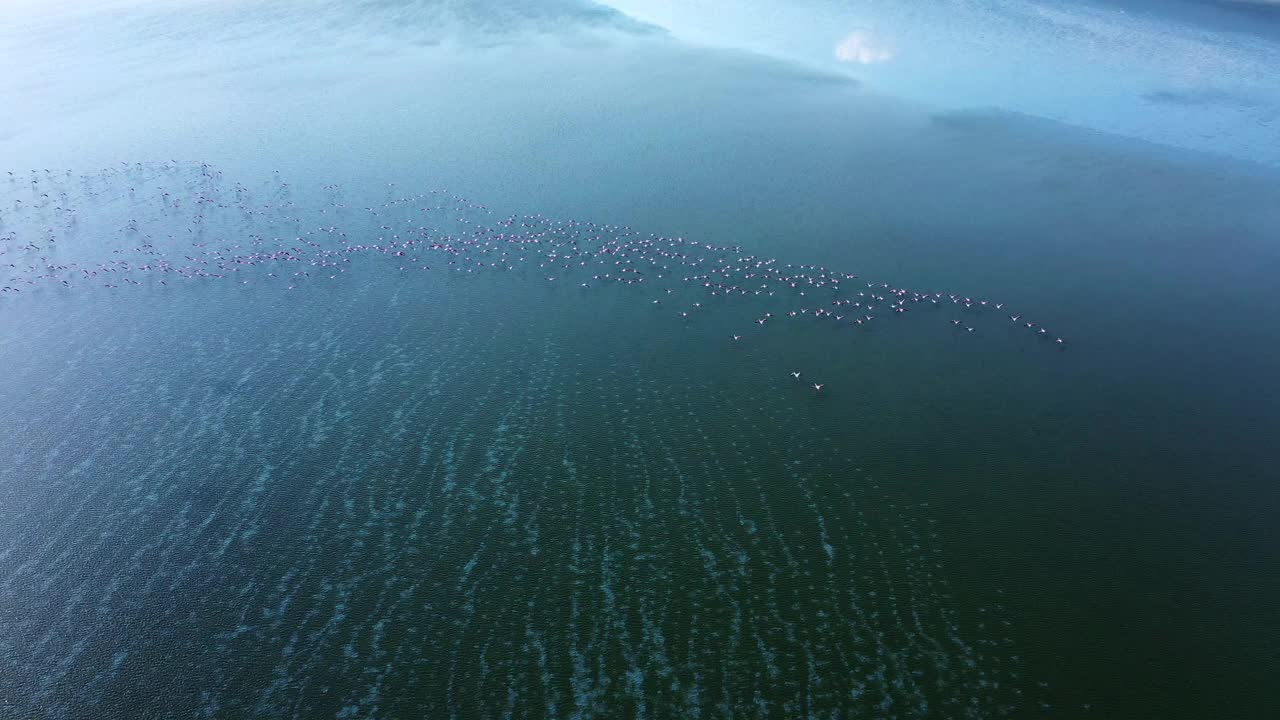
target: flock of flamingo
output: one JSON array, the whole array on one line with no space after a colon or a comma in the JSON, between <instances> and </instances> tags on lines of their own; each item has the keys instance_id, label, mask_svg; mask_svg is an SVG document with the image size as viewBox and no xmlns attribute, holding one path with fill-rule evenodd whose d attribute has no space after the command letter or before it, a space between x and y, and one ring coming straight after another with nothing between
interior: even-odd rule
<instances>
[{"instance_id":1,"label":"flock of flamingo","mask_svg":"<svg viewBox=\"0 0 1280 720\"><path fill-rule=\"evenodd\" d=\"M245 283L273 282L293 291L314 282L337 281L360 258L379 258L402 272L520 272L550 284L572 283L584 289L610 284L652 288L649 303L688 323L710 303L773 297L791 307L781 312L763 311L751 323L758 330L785 319L810 318L838 327L860 329L880 320L931 308L960 334L976 333L975 316L1000 313L1015 327L1064 349L1067 341L995 300L953 292L913 290L885 282L866 282L853 273L813 264L793 264L747 252L743 248L642 233L629 227L530 215L502 216L443 189L400 196L391 183L382 202L351 206L342 185L323 185L315 208L295 202L295 189L277 175L258 189L226 182L212 165L171 162L158 164L129 163L80 176L45 170L6 174L9 197L0 207L0 267L10 271L0 282L0 297L43 288L70 289L87 285L113 290L217 279ZM116 206L122 226L110 231L98 224L86 228L83 217L103 202ZM745 328L726 335L734 343L746 339ZM811 389L820 393L826 384L814 382ZM253 221L264 221L272 236ZM340 228L334 217L351 224Z\"/></svg>"}]
</instances>

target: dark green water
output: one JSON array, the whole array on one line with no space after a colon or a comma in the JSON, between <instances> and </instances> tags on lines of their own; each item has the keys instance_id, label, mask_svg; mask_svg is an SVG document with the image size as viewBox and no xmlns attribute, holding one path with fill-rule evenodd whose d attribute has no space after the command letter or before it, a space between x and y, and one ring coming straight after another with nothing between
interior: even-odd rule
<instances>
[{"instance_id":1,"label":"dark green water","mask_svg":"<svg viewBox=\"0 0 1280 720\"><path fill-rule=\"evenodd\" d=\"M115 61L146 71L111 76L123 98L67 103L56 83L9 90L30 102L0 146L16 177L0 176L2 280L22 290L0 297L0 707L11 717L1271 717L1280 705L1276 437L1280 176L1273 169L1114 138L996 111L948 112L899 104L850 83L742 53L699 50L598 14L512 17L418 48L378 15L306 51L279 49L287 30L249 12L257 32L198 43L178 73L155 61L207 18L151 35L124 22L112 32L151 39ZM855 328L785 314L863 292L853 285L746 297L707 294L689 266L639 285L594 280L614 257L549 276L538 257L469 273L425 249L417 270L389 254L361 250L331 269L285 260L185 280L140 267L159 261L213 273L219 258L317 243L379 244L410 231L457 237L518 213L611 226L529 224L594 249L629 230L743 250L699 252L822 265L878 284L991 299L1052 329L1063 348L1009 322L1004 312L920 307ZM77 50L56 44L41 51L78 68ZM424 195L442 185L488 207Z\"/></svg>"}]
</instances>

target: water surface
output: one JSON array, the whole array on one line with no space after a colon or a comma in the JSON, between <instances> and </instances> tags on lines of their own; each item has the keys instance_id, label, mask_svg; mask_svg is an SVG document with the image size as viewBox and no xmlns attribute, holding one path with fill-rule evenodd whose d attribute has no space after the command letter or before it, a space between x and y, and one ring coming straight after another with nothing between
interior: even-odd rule
<instances>
[{"instance_id":1,"label":"water surface","mask_svg":"<svg viewBox=\"0 0 1280 720\"><path fill-rule=\"evenodd\" d=\"M153 5L15 13L1 44L9 111L0 116L0 244L7 269L0 326L5 463L0 476L0 700L15 717L228 717L800 717L1270 717L1276 705L1276 485L1268 441L1278 428L1275 272L1280 180L1270 163L1241 160L1235 146L1147 139L1044 118L1027 106L977 110L896 97L885 82L714 43L689 44L680 29L586 3L265 5L203 3L180 14ZM740 256L857 274L857 282L726 296L685 277ZM411 265L389 245L407 238L474 238L480 228L592 250L585 266L546 269L548 247L520 244L506 260L420 248ZM857 326L790 316L887 285L948 298ZM646 283L621 283L604 243L655 237L699 252ZM1003 304L1067 341L1060 346L991 308L950 304L951 294ZM334 266L309 264L343 245L379 246ZM307 258L242 266L225 258L280 251Z\"/></svg>"}]
</instances>

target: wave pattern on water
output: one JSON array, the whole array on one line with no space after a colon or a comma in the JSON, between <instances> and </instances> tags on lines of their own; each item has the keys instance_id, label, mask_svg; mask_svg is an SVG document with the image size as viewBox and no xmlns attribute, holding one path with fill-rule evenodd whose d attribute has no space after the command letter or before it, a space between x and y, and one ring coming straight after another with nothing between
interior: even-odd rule
<instances>
[{"instance_id":1,"label":"wave pattern on water","mask_svg":"<svg viewBox=\"0 0 1280 720\"><path fill-rule=\"evenodd\" d=\"M99 716L204 717L984 717L1013 714L1029 695L998 589L980 612L953 598L927 499L881 482L798 411L814 394L744 394L697 371L697 359L617 352L579 331L598 321L608 290L548 284L544 267L547 233L567 232L544 219L526 219L509 257L472 244L449 260L426 262L426 248L403 246L405 217L393 188L380 210L329 187L317 201L275 180L255 190L227 184L209 168L170 166L52 181L22 210L6 198L6 256L43 259L17 276L24 290L6 299L2 356L12 370L0 385L22 423L0 436L7 462L0 476L0 700L17 717L74 718L93 706ZM449 199L433 217L429 245L496 231L475 224L486 209ZM671 332L674 311L647 308L650 292L620 272L617 293L634 292L632 331L654 340ZM725 299L675 272L671 297ZM388 260L378 265L344 262L354 256ZM702 248L736 258L741 250Z\"/></svg>"}]
</instances>

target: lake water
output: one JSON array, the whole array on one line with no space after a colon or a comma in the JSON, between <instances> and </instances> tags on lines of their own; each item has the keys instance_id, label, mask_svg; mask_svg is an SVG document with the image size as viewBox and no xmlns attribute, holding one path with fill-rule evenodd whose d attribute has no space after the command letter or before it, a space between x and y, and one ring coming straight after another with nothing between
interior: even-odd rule
<instances>
[{"instance_id":1,"label":"lake water","mask_svg":"<svg viewBox=\"0 0 1280 720\"><path fill-rule=\"evenodd\" d=\"M1280 430L1279 161L1271 121L1280 92L1262 68L1276 50L1264 7L1251 25L1201 4L1161 13L1140 3L989 9L946 3L913 18L856 4L754 5L755 14L658 2L243 2L15 4L0 11L0 470L0 714L12 718L967 717L1273 718L1280 707L1280 489L1273 445ZM1094 33L1095 49L1180 47L1183 62L1219 73L1209 84L1137 50L1064 75L1060 30L1036 39L1029 15ZM981 19L1040 53L992 52L959 30ZM1129 36L1104 39L1095 21L1120 11ZM844 21L850 13L879 18L870 34Z\"/></svg>"}]
</instances>

